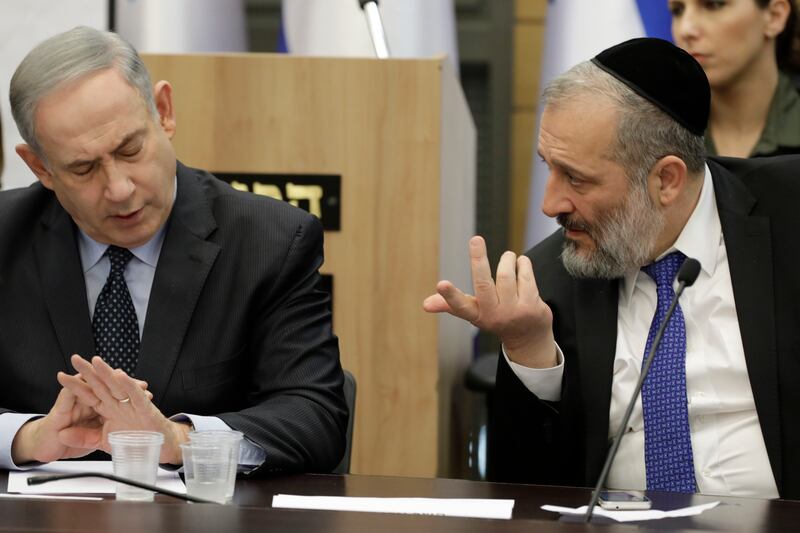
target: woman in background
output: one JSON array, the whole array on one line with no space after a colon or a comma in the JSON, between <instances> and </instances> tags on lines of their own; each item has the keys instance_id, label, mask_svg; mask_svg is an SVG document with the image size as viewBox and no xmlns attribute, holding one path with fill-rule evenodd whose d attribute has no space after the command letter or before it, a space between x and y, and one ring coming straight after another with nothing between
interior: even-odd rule
<instances>
[{"instance_id":1,"label":"woman in background","mask_svg":"<svg viewBox=\"0 0 800 533\"><path fill-rule=\"evenodd\" d=\"M790 65L795 35L796 11L793 0L667 0L672 17L672 32L675 43L688 52L702 65L711 86L711 112L706 134L706 143L709 154L740 157L765 156L800 152L800 97L790 77L782 70Z\"/></svg>"}]
</instances>

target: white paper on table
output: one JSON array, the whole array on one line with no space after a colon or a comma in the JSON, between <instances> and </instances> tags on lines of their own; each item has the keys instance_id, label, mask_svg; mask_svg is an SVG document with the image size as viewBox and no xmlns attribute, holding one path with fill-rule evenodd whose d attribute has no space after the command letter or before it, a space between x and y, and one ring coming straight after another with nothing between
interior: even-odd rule
<instances>
[{"instance_id":1,"label":"white paper on table","mask_svg":"<svg viewBox=\"0 0 800 533\"><path fill-rule=\"evenodd\" d=\"M437 515L455 517L511 519L514 500L506 499L462 499L440 498L393 498L359 497L303 496L278 494L273 496L272 507L277 508L328 510L408 514Z\"/></svg>"},{"instance_id":2,"label":"white paper on table","mask_svg":"<svg viewBox=\"0 0 800 533\"><path fill-rule=\"evenodd\" d=\"M39 485L30 486L26 483L28 478L40 475L57 474L79 472L93 472L113 474L112 461L57 461L24 471L9 471L7 492L29 494L114 494L116 485L114 481L101 478L83 478L55 481ZM177 472L159 468L156 483L158 487L186 494L186 489Z\"/></svg>"},{"instance_id":3,"label":"white paper on table","mask_svg":"<svg viewBox=\"0 0 800 533\"><path fill-rule=\"evenodd\" d=\"M619 522L625 522L653 520L672 517L681 517L698 515L705 511L713 508L720 504L719 500L711 503L667 511L655 510L606 510L596 505L593 515L608 517ZM577 508L573 508L549 505L542 505L541 509L548 511L571 515L585 515L588 506L584 506Z\"/></svg>"}]
</instances>

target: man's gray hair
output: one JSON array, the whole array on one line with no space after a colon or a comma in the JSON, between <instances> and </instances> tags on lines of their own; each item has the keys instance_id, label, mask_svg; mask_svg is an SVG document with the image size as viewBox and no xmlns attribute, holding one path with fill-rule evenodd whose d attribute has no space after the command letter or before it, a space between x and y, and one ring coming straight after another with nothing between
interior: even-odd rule
<instances>
[{"instance_id":1,"label":"man's gray hair","mask_svg":"<svg viewBox=\"0 0 800 533\"><path fill-rule=\"evenodd\" d=\"M151 82L147 69L135 49L115 33L80 26L45 40L28 53L16 70L11 80L9 94L12 114L22 137L40 157L44 156L36 136L34 119L37 106L42 99L63 85L99 71L114 67L119 71L131 86L137 90L151 114L157 117Z\"/></svg>"},{"instance_id":2,"label":"man's gray hair","mask_svg":"<svg viewBox=\"0 0 800 533\"><path fill-rule=\"evenodd\" d=\"M627 86L592 63L588 61L577 65L551 82L544 91L543 100L545 106L557 107L564 102L575 97L605 97L613 103L619 112L619 120L615 140L607 156L622 166L632 183L646 184L646 179L652 166L664 156L673 155L683 160L689 172L695 174L703 172L705 160L705 148L703 136L695 135L649 101L637 94Z\"/></svg>"}]
</instances>

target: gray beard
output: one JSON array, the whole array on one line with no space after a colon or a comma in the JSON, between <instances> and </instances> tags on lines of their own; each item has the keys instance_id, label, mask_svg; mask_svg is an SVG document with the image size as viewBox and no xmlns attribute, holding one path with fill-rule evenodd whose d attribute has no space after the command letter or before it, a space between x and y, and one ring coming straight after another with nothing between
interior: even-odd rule
<instances>
[{"instance_id":1,"label":"gray beard","mask_svg":"<svg viewBox=\"0 0 800 533\"><path fill-rule=\"evenodd\" d=\"M649 263L655 242L665 223L663 214L654 206L644 187L634 185L631 191L620 205L611 209L599 216L597 221L589 225L578 225L581 229L585 230L595 243L596 249L592 251L581 250L581 246L575 241L565 239L561 257L562 263L571 276L581 278L614 279L623 277L626 272ZM566 227L570 225L566 217L559 217L559 223Z\"/></svg>"}]
</instances>

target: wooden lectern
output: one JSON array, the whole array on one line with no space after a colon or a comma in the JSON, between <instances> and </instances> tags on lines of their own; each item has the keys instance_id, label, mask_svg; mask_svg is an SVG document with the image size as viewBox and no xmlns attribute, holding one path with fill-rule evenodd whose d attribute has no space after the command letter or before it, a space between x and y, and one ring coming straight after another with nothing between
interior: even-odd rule
<instances>
[{"instance_id":1,"label":"wooden lectern","mask_svg":"<svg viewBox=\"0 0 800 533\"><path fill-rule=\"evenodd\" d=\"M463 288L471 287L467 243L474 230L476 132L462 92L445 59L393 60L314 58L265 54L231 55L143 55L154 81L168 79L174 88L178 127L174 142L179 159L189 165L224 174L287 175L331 175L340 177L339 230L325 232L325 273L332 275L334 331L339 337L343 365L355 375L358 385L351 471L355 473L430 477L449 474L450 450L457 448L460 429L450 421L458 406L452 404L453 392L459 390L472 354L472 327L451 317L426 315L420 304L433 291L438 280L446 277ZM261 191L275 190L270 186L260 186Z\"/></svg>"}]
</instances>

